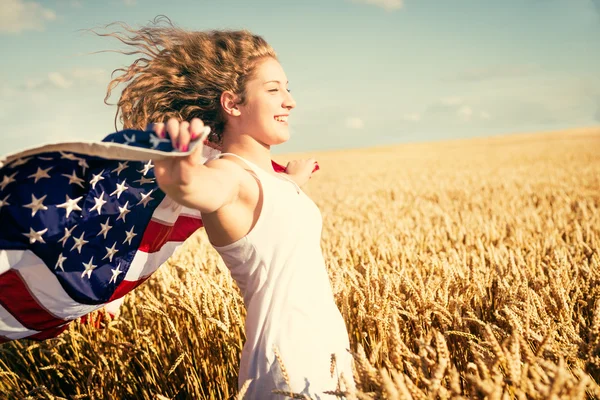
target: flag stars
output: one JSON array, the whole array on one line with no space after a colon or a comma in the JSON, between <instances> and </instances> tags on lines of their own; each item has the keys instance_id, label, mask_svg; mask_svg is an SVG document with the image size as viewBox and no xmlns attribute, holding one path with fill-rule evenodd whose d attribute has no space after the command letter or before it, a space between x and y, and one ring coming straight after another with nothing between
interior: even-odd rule
<instances>
[{"instance_id":1,"label":"flag stars","mask_svg":"<svg viewBox=\"0 0 600 400\"><path fill-rule=\"evenodd\" d=\"M76 171L74 169L71 175L65 174L63 174L61 175L69 179L69 184L74 184L78 185L83 188L84 188L83 181L84 183L84 180L76 175Z\"/></svg>"},{"instance_id":2,"label":"flag stars","mask_svg":"<svg viewBox=\"0 0 600 400\"><path fill-rule=\"evenodd\" d=\"M87 274L89 280L91 277L91 275L94 269L97 268L97 265L94 265L93 262L93 255L88 263L83 263L83 265L85 269L82 274L81 277L82 278Z\"/></svg>"},{"instance_id":3,"label":"flag stars","mask_svg":"<svg viewBox=\"0 0 600 400\"><path fill-rule=\"evenodd\" d=\"M134 227L132 226L133 227L129 230L131 231L126 232L126 237L124 241L123 240L123 244L128 243L130 246L131 244L131 240L138 234L134 233Z\"/></svg>"},{"instance_id":4,"label":"flag stars","mask_svg":"<svg viewBox=\"0 0 600 400\"><path fill-rule=\"evenodd\" d=\"M81 168L82 166L82 171L85 175L85 170L90 167L89 166L86 160L82 158L81 157L78 161L78 164Z\"/></svg>"},{"instance_id":5,"label":"flag stars","mask_svg":"<svg viewBox=\"0 0 600 400\"><path fill-rule=\"evenodd\" d=\"M105 172L104 171L103 169L99 174L93 174L93 177L91 181L90 182L92 189L95 189L95 185L101 180L102 180L106 179L101 175Z\"/></svg>"},{"instance_id":6,"label":"flag stars","mask_svg":"<svg viewBox=\"0 0 600 400\"><path fill-rule=\"evenodd\" d=\"M47 196L48 195L45 195L38 199L34 194L31 194L32 201L28 204L23 206L23 207L32 209L32 217L40 210L48 210L47 206L43 205L43 202Z\"/></svg>"},{"instance_id":7,"label":"flag stars","mask_svg":"<svg viewBox=\"0 0 600 400\"><path fill-rule=\"evenodd\" d=\"M77 249L80 255L81 253L82 247L86 244L90 242L85 240L84 241L84 236L85 232L82 232L81 236L79 238L75 238L74 236L73 241L74 239L75 243L71 249L70 251L72 251L75 249Z\"/></svg>"},{"instance_id":8,"label":"flag stars","mask_svg":"<svg viewBox=\"0 0 600 400\"><path fill-rule=\"evenodd\" d=\"M123 207L118 207L120 213L117 219L117 221L121 219L125 222L125 216L130 212L132 211L128 210L128 200Z\"/></svg>"},{"instance_id":9,"label":"flag stars","mask_svg":"<svg viewBox=\"0 0 600 400\"><path fill-rule=\"evenodd\" d=\"M170 141L171 140L160 138L152 133L149 138L150 143L151 142L153 150L154 149L155 149L162 143L169 143Z\"/></svg>"},{"instance_id":10,"label":"flag stars","mask_svg":"<svg viewBox=\"0 0 600 400\"><path fill-rule=\"evenodd\" d=\"M143 176L142 177L142 178L138 180L134 181L134 183L140 183L138 184L143 185L149 183L154 183L154 179L152 178L147 178Z\"/></svg>"},{"instance_id":11,"label":"flag stars","mask_svg":"<svg viewBox=\"0 0 600 400\"><path fill-rule=\"evenodd\" d=\"M13 178L17 175L18 172L15 172L11 175L5 175L3 178L2 182L0 182L0 190L4 190L7 185L17 180Z\"/></svg>"},{"instance_id":12,"label":"flag stars","mask_svg":"<svg viewBox=\"0 0 600 400\"><path fill-rule=\"evenodd\" d=\"M118 167L111 171L112 172L116 172L117 176L124 170L129 167L128 162L126 161L122 163L120 162L118 162Z\"/></svg>"},{"instance_id":13,"label":"flag stars","mask_svg":"<svg viewBox=\"0 0 600 400\"><path fill-rule=\"evenodd\" d=\"M109 282L109 284L112 283L116 283L116 280L117 278L123 271L120 270L120 262L116 269L111 269L112 273L112 276Z\"/></svg>"},{"instance_id":14,"label":"flag stars","mask_svg":"<svg viewBox=\"0 0 600 400\"><path fill-rule=\"evenodd\" d=\"M123 137L125 141L125 144L128 145L136 142L136 139L135 134L132 134L131 137L129 137L125 134L123 134Z\"/></svg>"},{"instance_id":15,"label":"flag stars","mask_svg":"<svg viewBox=\"0 0 600 400\"><path fill-rule=\"evenodd\" d=\"M99 224L101 225L101 229L99 233L95 236L103 235L104 237L105 240L107 235L110 229L112 229L112 226L110 226L109 221L110 220L108 217L105 223L106 224Z\"/></svg>"},{"instance_id":16,"label":"flag stars","mask_svg":"<svg viewBox=\"0 0 600 400\"><path fill-rule=\"evenodd\" d=\"M120 173L123 172L124 169L129 168L129 162L127 161L123 162L119 162L119 166L111 171L109 172L116 172L117 174L118 177Z\"/></svg>"},{"instance_id":17,"label":"flag stars","mask_svg":"<svg viewBox=\"0 0 600 400\"><path fill-rule=\"evenodd\" d=\"M5 206L9 206L10 204L7 200L10 195L10 194L7 195L3 198L5 199L0 200L0 210Z\"/></svg>"},{"instance_id":18,"label":"flag stars","mask_svg":"<svg viewBox=\"0 0 600 400\"><path fill-rule=\"evenodd\" d=\"M28 178L34 178L34 183L36 183L41 179L46 178L50 178L50 175L47 173L54 167L48 167L47 169L43 169L39 167L38 167L36 172L35 173L28 176Z\"/></svg>"},{"instance_id":19,"label":"flag stars","mask_svg":"<svg viewBox=\"0 0 600 400\"><path fill-rule=\"evenodd\" d=\"M149 160L147 164L144 165L143 169L137 171L139 172L143 175L145 176L154 166L152 163L152 160Z\"/></svg>"},{"instance_id":20,"label":"flag stars","mask_svg":"<svg viewBox=\"0 0 600 400\"><path fill-rule=\"evenodd\" d=\"M66 257L61 254L59 254L57 261L55 265L55 271L58 267L59 268L64 272L63 262L67 260L67 257Z\"/></svg>"},{"instance_id":21,"label":"flag stars","mask_svg":"<svg viewBox=\"0 0 600 400\"><path fill-rule=\"evenodd\" d=\"M73 230L74 230L77 225L74 226L70 228L72 229L69 229L65 227L64 230L65 231L64 235L58 242L58 243L62 243L63 248L66 244L66 242L71 235Z\"/></svg>"},{"instance_id":22,"label":"flag stars","mask_svg":"<svg viewBox=\"0 0 600 400\"><path fill-rule=\"evenodd\" d=\"M34 244L35 242L46 243L43 238L42 235L46 233L48 230L48 228L44 229L40 231L36 231L32 228L30 226L30 232L28 233L23 233L23 235L29 238L29 240L30 244Z\"/></svg>"},{"instance_id":23,"label":"flag stars","mask_svg":"<svg viewBox=\"0 0 600 400\"><path fill-rule=\"evenodd\" d=\"M144 208L145 208L148 203L154 199L151 197L150 196L154 190L153 188L150 192L143 194L145 193L141 193L141 200L135 205L138 205L143 204Z\"/></svg>"},{"instance_id":24,"label":"flag stars","mask_svg":"<svg viewBox=\"0 0 600 400\"><path fill-rule=\"evenodd\" d=\"M33 158L34 157L29 157L25 158L21 158L15 161L11 164L11 167L14 167L12 168L26 164L27 162Z\"/></svg>"},{"instance_id":25,"label":"flag stars","mask_svg":"<svg viewBox=\"0 0 600 400\"><path fill-rule=\"evenodd\" d=\"M99 197L95 198L94 197L95 205L89 210L91 214L91 212L96 211L98 212L98 215L101 215L101 211L102 207L108 201L103 200L103 196L106 194L103 192L102 192Z\"/></svg>"},{"instance_id":26,"label":"flag stars","mask_svg":"<svg viewBox=\"0 0 600 400\"><path fill-rule=\"evenodd\" d=\"M111 248L107 247L105 247L107 254L101 259L103 260L107 258L109 258L109 262L113 262L112 261L113 256L119 251L115 248L116 244L116 241Z\"/></svg>"},{"instance_id":27,"label":"flag stars","mask_svg":"<svg viewBox=\"0 0 600 400\"><path fill-rule=\"evenodd\" d=\"M111 193L110 196L112 196L116 194L117 199L119 198L122 193L123 192L127 190L128 188L126 185L126 178L122 183L118 183L117 186L116 190Z\"/></svg>"},{"instance_id":28,"label":"flag stars","mask_svg":"<svg viewBox=\"0 0 600 400\"><path fill-rule=\"evenodd\" d=\"M78 157L71 153L66 153L61 151L60 153L61 155L60 159L65 159L75 161L79 160L79 157Z\"/></svg>"},{"instance_id":29,"label":"flag stars","mask_svg":"<svg viewBox=\"0 0 600 400\"><path fill-rule=\"evenodd\" d=\"M79 211L83 210L76 204L84 197L81 196L75 199L71 199L67 194L66 196L66 202L56 206L58 208L62 208L66 209L66 217L68 218L71 212L74 211Z\"/></svg>"}]
</instances>

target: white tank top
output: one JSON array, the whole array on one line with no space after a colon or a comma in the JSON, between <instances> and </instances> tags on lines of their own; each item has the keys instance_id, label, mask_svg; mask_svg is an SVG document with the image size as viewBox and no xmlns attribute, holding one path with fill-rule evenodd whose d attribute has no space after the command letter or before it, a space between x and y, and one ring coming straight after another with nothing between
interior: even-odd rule
<instances>
[{"instance_id":1,"label":"white tank top","mask_svg":"<svg viewBox=\"0 0 600 400\"><path fill-rule=\"evenodd\" d=\"M253 380L246 393L247 399L282 399L280 395L271 395L272 389L289 390L323 399L329 397L321 392L335 389L339 373L343 372L346 381L353 385L347 329L334 300L320 244L322 227L321 213L315 203L291 180L282 174L276 176L265 171L249 161L233 153L221 153L219 157L227 155L237 157L248 166L261 186L263 202L261 212L254 226L246 236L226 246L213 246L221 256L241 290L247 311L245 327L246 341L242 353L238 383L240 387L249 379ZM274 346L278 349L291 382L291 388L286 384L274 354ZM330 372L331 353L336 353L337 370L332 379Z\"/></svg>"}]
</instances>

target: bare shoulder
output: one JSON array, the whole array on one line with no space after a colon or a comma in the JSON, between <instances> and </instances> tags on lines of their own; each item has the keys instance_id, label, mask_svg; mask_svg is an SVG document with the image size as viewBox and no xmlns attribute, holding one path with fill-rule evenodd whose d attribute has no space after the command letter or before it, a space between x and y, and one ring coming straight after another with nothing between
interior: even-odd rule
<instances>
[{"instance_id":1,"label":"bare shoulder","mask_svg":"<svg viewBox=\"0 0 600 400\"><path fill-rule=\"evenodd\" d=\"M243 178L245 172L243 167L236 163L230 160L224 159L214 159L207 161L204 165L208 168L218 173L222 177L226 177L230 179L238 181Z\"/></svg>"},{"instance_id":2,"label":"bare shoulder","mask_svg":"<svg viewBox=\"0 0 600 400\"><path fill-rule=\"evenodd\" d=\"M245 192L247 188L254 183L254 179L245 167L237 162L229 159L223 159L220 158L207 161L204 165L218 174L219 178L225 182L230 182L236 184L240 192Z\"/></svg>"}]
</instances>

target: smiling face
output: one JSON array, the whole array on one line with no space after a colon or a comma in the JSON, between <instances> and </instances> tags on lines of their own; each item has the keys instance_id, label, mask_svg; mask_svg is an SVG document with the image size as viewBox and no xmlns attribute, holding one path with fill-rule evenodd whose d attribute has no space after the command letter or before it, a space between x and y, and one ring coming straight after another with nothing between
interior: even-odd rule
<instances>
[{"instance_id":1,"label":"smiling face","mask_svg":"<svg viewBox=\"0 0 600 400\"><path fill-rule=\"evenodd\" d=\"M284 71L278 61L272 58L267 58L256 65L252 79L248 80L245 89L245 101L241 104L237 104L237 114L232 122L238 127L239 131L251 136L256 140L268 146L280 144L288 140L290 136L288 124L288 116L296 104L288 89L288 81Z\"/></svg>"}]
</instances>

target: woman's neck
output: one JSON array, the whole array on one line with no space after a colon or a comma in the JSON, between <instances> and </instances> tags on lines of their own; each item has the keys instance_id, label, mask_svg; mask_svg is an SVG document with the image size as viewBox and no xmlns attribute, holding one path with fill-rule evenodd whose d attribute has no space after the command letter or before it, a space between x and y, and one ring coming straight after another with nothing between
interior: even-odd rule
<instances>
[{"instance_id":1,"label":"woman's neck","mask_svg":"<svg viewBox=\"0 0 600 400\"><path fill-rule=\"evenodd\" d=\"M222 149L222 153L233 153L242 157L248 160L266 171L274 171L271 162L270 146L260 142L247 135L223 135Z\"/></svg>"}]
</instances>

